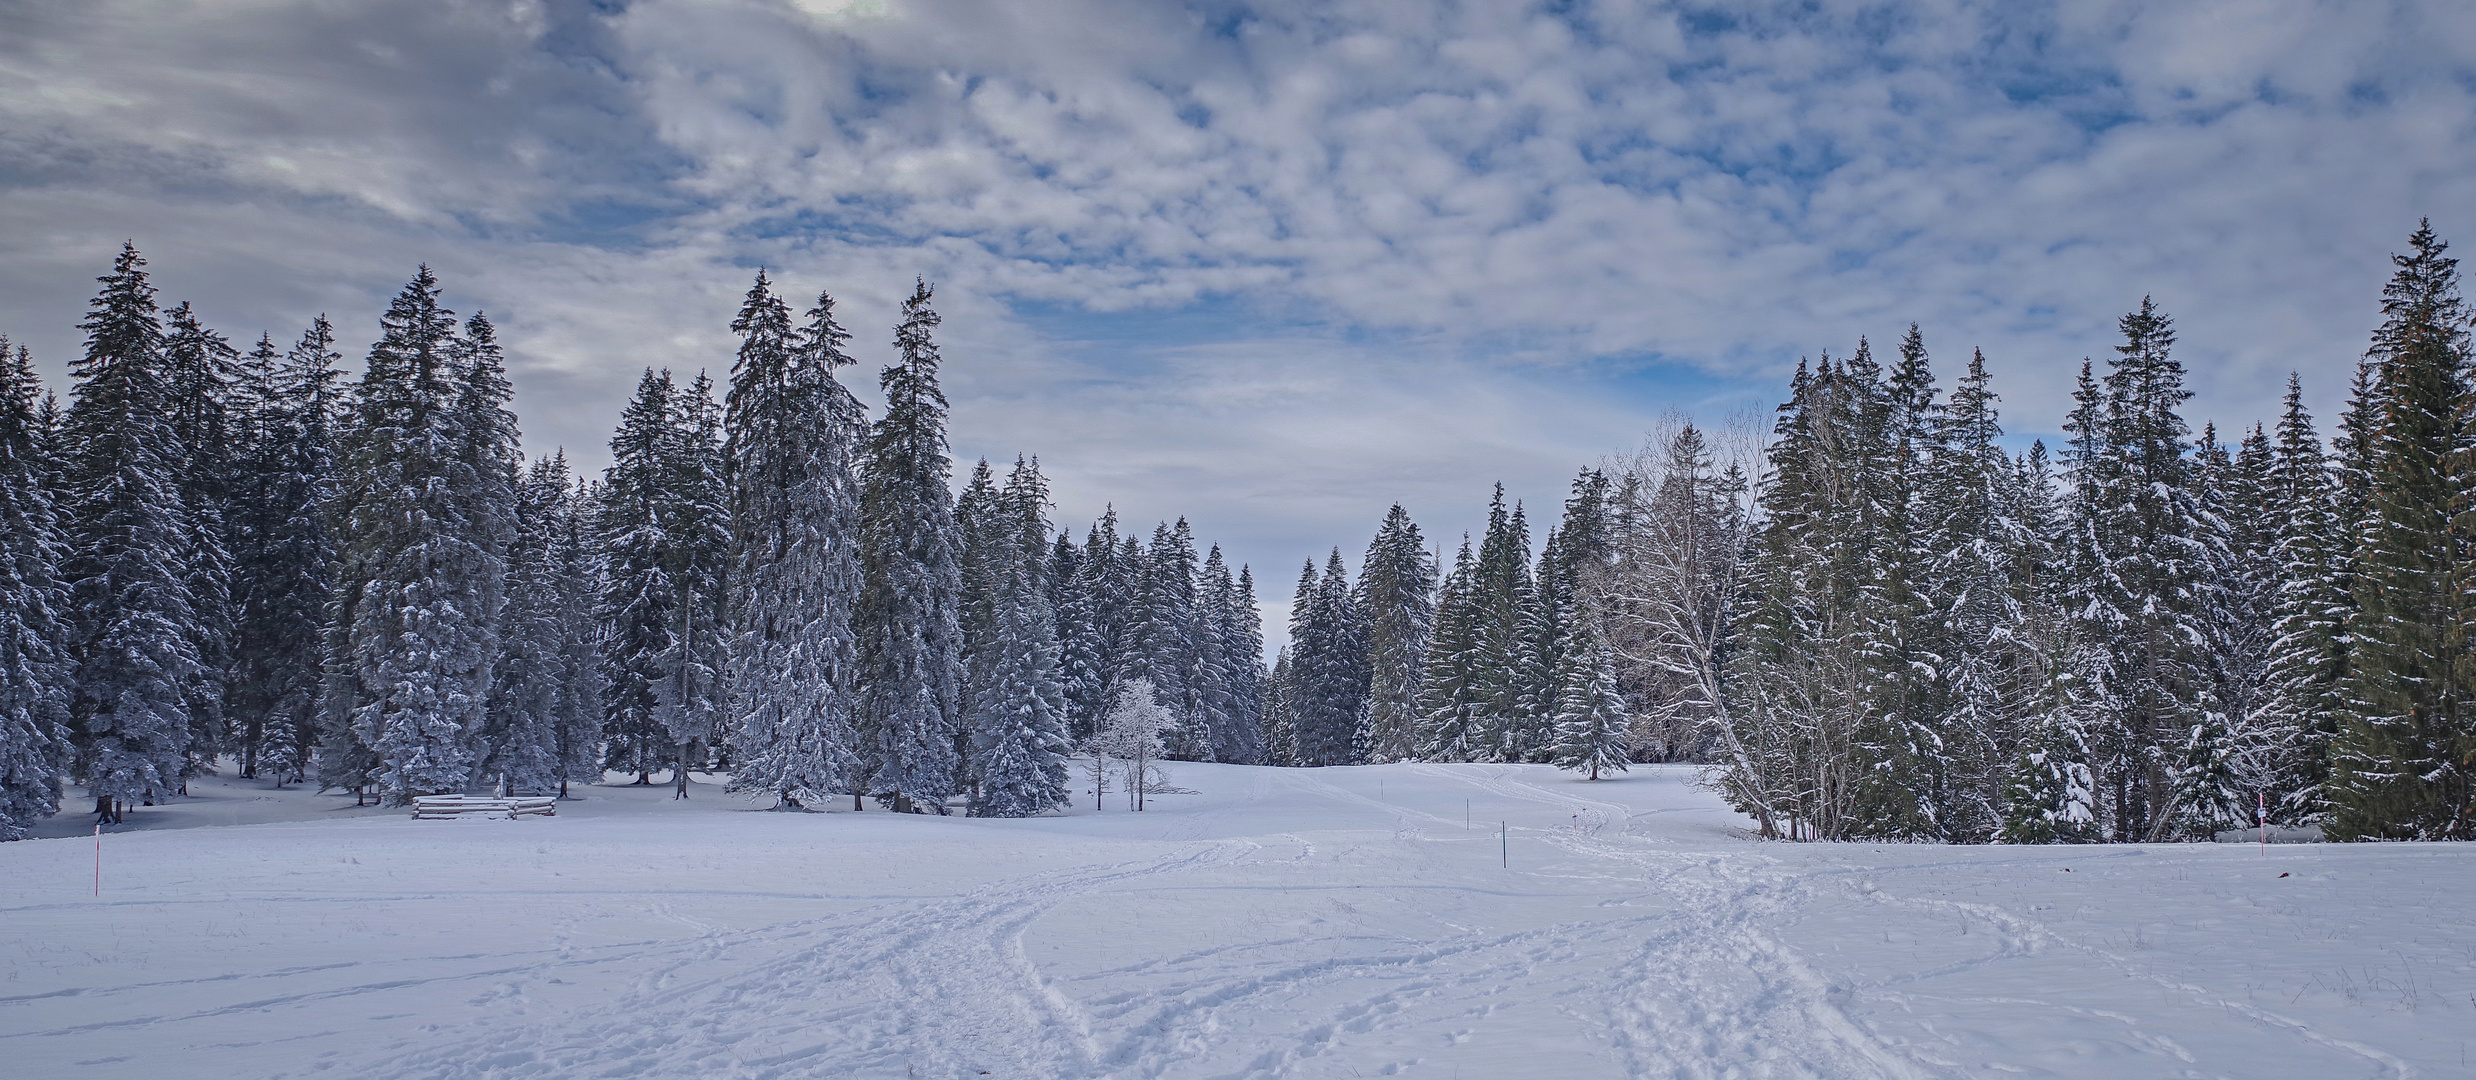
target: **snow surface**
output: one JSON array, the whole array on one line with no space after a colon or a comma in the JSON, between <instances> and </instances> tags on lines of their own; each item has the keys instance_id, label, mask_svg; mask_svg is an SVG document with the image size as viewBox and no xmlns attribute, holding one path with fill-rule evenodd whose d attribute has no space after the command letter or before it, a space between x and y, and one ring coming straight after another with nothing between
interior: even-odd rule
<instances>
[{"instance_id":1,"label":"snow surface","mask_svg":"<svg viewBox=\"0 0 2476 1080\"><path fill-rule=\"evenodd\" d=\"M1016 821L759 811L709 785L677 804L664 787L595 786L552 819L430 822L320 794L217 779L103 837L103 899L92 898L94 843L76 814L49 823L53 837L0 846L0 1075L51 1078L978 1077L2453 1077L2476 1076L2476 845L2183 845L2059 848L1761 844L1683 768L1650 768L1594 785L1542 767L1402 765L1304 770L1182 765L1152 807Z\"/></svg>"}]
</instances>

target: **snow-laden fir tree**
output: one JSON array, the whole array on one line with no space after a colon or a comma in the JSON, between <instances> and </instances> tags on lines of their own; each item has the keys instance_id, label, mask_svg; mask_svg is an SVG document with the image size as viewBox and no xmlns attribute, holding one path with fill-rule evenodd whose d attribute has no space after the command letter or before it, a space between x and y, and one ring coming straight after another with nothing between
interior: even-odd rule
<instances>
[{"instance_id":1,"label":"snow-laden fir tree","mask_svg":"<svg viewBox=\"0 0 2476 1080\"><path fill-rule=\"evenodd\" d=\"M59 779L69 754L70 663L62 647L67 635L63 619L68 597L58 575L65 544L54 502L46 423L40 409L42 387L27 350L0 336L0 841L23 839L34 822L58 812Z\"/></svg>"},{"instance_id":2,"label":"snow-laden fir tree","mask_svg":"<svg viewBox=\"0 0 2476 1080\"><path fill-rule=\"evenodd\" d=\"M1205 657L1202 708L1211 738L1206 759L1225 763L1256 764L1262 761L1263 747L1259 718L1261 709L1262 649L1260 622L1252 595L1252 579L1245 567L1233 578L1219 545L1212 545L1201 572L1198 635Z\"/></svg>"},{"instance_id":3,"label":"snow-laden fir tree","mask_svg":"<svg viewBox=\"0 0 2476 1080\"><path fill-rule=\"evenodd\" d=\"M1265 734L1265 764L1294 768L1299 765L1295 750L1295 726L1290 708L1292 689L1290 649L1285 645L1277 654L1266 680L1261 726Z\"/></svg>"},{"instance_id":4,"label":"snow-laden fir tree","mask_svg":"<svg viewBox=\"0 0 2476 1080\"><path fill-rule=\"evenodd\" d=\"M1368 759L1377 763L1408 760L1418 757L1420 737L1419 693L1429 636L1434 628L1438 566L1416 525L1398 502L1391 506L1364 558L1355 600L1366 627L1370 681L1368 712Z\"/></svg>"},{"instance_id":5,"label":"snow-laden fir tree","mask_svg":"<svg viewBox=\"0 0 2476 1080\"><path fill-rule=\"evenodd\" d=\"M2471 650L2471 628L2475 628L2476 551L2476 397L2469 388L2468 314L2459 290L2455 261L2427 224L2419 226L2384 293L2384 317L2367 354L2378 404L2363 467L2367 488L2352 582L2355 613L2348 623L2350 646L2343 686L2346 702L2332 750L2326 828L2334 838L2476 839L2476 650Z\"/></svg>"},{"instance_id":6,"label":"snow-laden fir tree","mask_svg":"<svg viewBox=\"0 0 2476 1080\"><path fill-rule=\"evenodd\" d=\"M238 431L240 355L224 336L201 325L190 305L185 301L165 313L164 369L170 396L172 426L185 454L178 471L182 499L190 520L188 546L182 557L188 578L192 615L189 631L203 665L188 687L192 733L184 777L209 768L218 754L232 747L224 698L235 661L234 636L236 627L231 526L237 487Z\"/></svg>"},{"instance_id":7,"label":"snow-laden fir tree","mask_svg":"<svg viewBox=\"0 0 2476 1080\"><path fill-rule=\"evenodd\" d=\"M960 588L957 621L962 633L964 676L960 697L963 714L973 714L979 695L990 686L995 676L998 628L997 583L1012 565L1014 539L1007 529L1009 523L993 468L984 457L975 463L961 493L956 498L953 511L958 550Z\"/></svg>"},{"instance_id":8,"label":"snow-laden fir tree","mask_svg":"<svg viewBox=\"0 0 2476 1080\"><path fill-rule=\"evenodd\" d=\"M195 689L209 677L192 634L191 575L185 560L195 546L180 476L188 457L172 421L173 392L161 357L163 333L144 262L133 247L125 245L80 327L87 335L84 355L70 367L76 383L63 437L68 557L61 572L69 591L70 652L74 665L71 719L76 775L88 785L104 821L119 821L127 804L151 802L178 791L192 737Z\"/></svg>"},{"instance_id":9,"label":"snow-laden fir tree","mask_svg":"<svg viewBox=\"0 0 2476 1080\"><path fill-rule=\"evenodd\" d=\"M1303 766L1360 764L1364 759L1362 726L1366 712L1369 680L1365 631L1352 597L1345 566L1336 547L1320 576L1311 560L1306 563L1299 588L1301 602L1294 611L1291 626L1289 708L1296 764Z\"/></svg>"},{"instance_id":10,"label":"snow-laden fir tree","mask_svg":"<svg viewBox=\"0 0 2476 1080\"><path fill-rule=\"evenodd\" d=\"M1447 574L1440 589L1435 620L1422 664L1418 704L1420 709L1418 758L1431 761L1463 762L1481 759L1488 702L1478 678L1478 606L1475 591L1476 563L1469 537L1465 534L1452 570Z\"/></svg>"},{"instance_id":11,"label":"snow-laden fir tree","mask_svg":"<svg viewBox=\"0 0 2476 1080\"><path fill-rule=\"evenodd\" d=\"M524 474L518 490L515 537L508 550L507 603L501 619L502 651L492 692L482 770L505 794L557 794L562 780L559 728L560 697L566 688L564 637L572 631L561 623L569 614L563 601L571 585L560 577L567 569L559 548L573 484L562 454L536 460Z\"/></svg>"},{"instance_id":12,"label":"snow-laden fir tree","mask_svg":"<svg viewBox=\"0 0 2476 1080\"><path fill-rule=\"evenodd\" d=\"M733 562L728 580L731 623L730 714L736 759L731 789L767 792L785 806L800 807L834 794L851 794L856 810L863 787L858 728L860 680L852 613L863 584L858 494L854 477L866 413L834 374L852 361L842 349L849 336L832 318L832 298L821 295L805 329L797 329L761 271L731 326L741 337L725 411L726 451L732 485Z\"/></svg>"},{"instance_id":13,"label":"snow-laden fir tree","mask_svg":"<svg viewBox=\"0 0 2476 1080\"><path fill-rule=\"evenodd\" d=\"M1035 464L1019 459L1002 493L990 500L979 526L989 555L985 562L995 623L987 657L990 679L973 698L971 714L974 816L1025 817L1066 804L1068 745L1055 618L1043 580L1048 536L1046 483Z\"/></svg>"},{"instance_id":14,"label":"snow-laden fir tree","mask_svg":"<svg viewBox=\"0 0 2476 1080\"><path fill-rule=\"evenodd\" d=\"M869 773L868 790L900 812L944 813L946 800L961 789L962 763L960 759L962 659L960 550L948 486L951 468L945 429L946 402L938 383L939 354L931 333L941 320L930 306L932 292L923 280L905 303L895 342L899 359L880 373L887 411L872 427L862 468L861 523L866 584L856 620L862 665L863 729Z\"/></svg>"},{"instance_id":15,"label":"snow-laden fir tree","mask_svg":"<svg viewBox=\"0 0 2476 1080\"><path fill-rule=\"evenodd\" d=\"M460 336L432 273L424 266L390 306L355 391L340 446L337 527L338 564L334 659L342 685L329 685L346 730L330 733L335 767L322 762L322 781L375 788L399 805L422 793L458 790L472 774L499 649L496 625L503 596L506 542L512 507L513 422L503 409L507 386L487 322L477 317Z\"/></svg>"},{"instance_id":16,"label":"snow-laden fir tree","mask_svg":"<svg viewBox=\"0 0 2476 1080\"><path fill-rule=\"evenodd\" d=\"M1497 484L1491 501L1487 531L1481 539L1470 594L1475 604L1472 650L1473 678L1483 702L1480 760L1525 761L1547 741L1546 718L1538 711L1532 691L1532 644L1527 633L1533 604L1532 554L1523 508L1517 503L1507 510L1502 484Z\"/></svg>"},{"instance_id":17,"label":"snow-laden fir tree","mask_svg":"<svg viewBox=\"0 0 2476 1080\"><path fill-rule=\"evenodd\" d=\"M730 553L729 509L720 412L709 378L701 371L675 401L665 462L665 506L675 623L668 651L660 660L666 678L657 688L656 714L671 750L675 798L688 798L688 769L703 765L711 753L723 712L723 678L728 666L725 583Z\"/></svg>"},{"instance_id":18,"label":"snow-laden fir tree","mask_svg":"<svg viewBox=\"0 0 2476 1080\"><path fill-rule=\"evenodd\" d=\"M1600 780L1602 772L1625 772L1630 762L1630 721L1617 683L1613 659L1597 634L1585 625L1572 637L1559 678L1563 686L1556 705L1552 762L1560 768L1585 772L1588 780Z\"/></svg>"},{"instance_id":19,"label":"snow-laden fir tree","mask_svg":"<svg viewBox=\"0 0 2476 1080\"><path fill-rule=\"evenodd\" d=\"M568 797L571 784L597 783L603 778L601 736L604 688L600 670L600 623L596 615L604 569L589 509L599 501L590 486L571 479L563 454L554 454L549 465L550 478L567 481L561 498L535 509L546 547L541 556L553 590L543 601L551 636L543 657L558 681L549 705L554 772L559 796Z\"/></svg>"},{"instance_id":20,"label":"snow-laden fir tree","mask_svg":"<svg viewBox=\"0 0 2476 1080\"><path fill-rule=\"evenodd\" d=\"M1060 537L1061 554L1053 556L1051 573L1062 653L1062 674L1069 725L1078 740L1089 736L1107 712L1119 674L1122 628L1118 618L1128 585L1117 558L1116 515L1112 507L1088 531L1083 545L1074 548Z\"/></svg>"},{"instance_id":21,"label":"snow-laden fir tree","mask_svg":"<svg viewBox=\"0 0 2476 1080\"><path fill-rule=\"evenodd\" d=\"M1123 677L1145 678L1176 721L1168 737L1168 756L1190 760L1201 758L1211 739L1199 707L1202 674L1198 669L1197 555L1188 523L1182 517L1174 525L1161 522L1140 559L1139 606L1133 614Z\"/></svg>"},{"instance_id":22,"label":"snow-laden fir tree","mask_svg":"<svg viewBox=\"0 0 2476 1080\"><path fill-rule=\"evenodd\" d=\"M651 772L678 758L664 726L660 696L675 674L670 668L681 622L689 616L680 610L687 589L674 580L680 546L670 532L678 516L672 503L678 390L669 372L647 368L610 442L614 461L605 474L597 517L606 569L602 616L605 769L636 774L638 784L649 784Z\"/></svg>"},{"instance_id":23,"label":"snow-laden fir tree","mask_svg":"<svg viewBox=\"0 0 2476 1080\"><path fill-rule=\"evenodd\" d=\"M247 364L248 428L232 512L233 596L238 614L229 710L241 732L242 773L283 783L306 778L317 742L335 554L328 515L335 479L334 426L340 402L332 326L322 314L280 360L264 338Z\"/></svg>"},{"instance_id":24,"label":"snow-laden fir tree","mask_svg":"<svg viewBox=\"0 0 2476 1080\"><path fill-rule=\"evenodd\" d=\"M2345 705L2341 689L2347 650L2345 625L2352 607L2347 576L2349 542L2339 515L2338 494L2327 455L2303 402L2300 379L2291 373L2282 414L2275 431L2268 511L2278 529L2272 558L2278 585L2262 699L2252 718L2271 746L2264 779L2273 820L2294 824L2317 823L2324 809L2329 749Z\"/></svg>"},{"instance_id":25,"label":"snow-laden fir tree","mask_svg":"<svg viewBox=\"0 0 2476 1080\"><path fill-rule=\"evenodd\" d=\"M2081 646L2080 687L2102 820L2111 839L2133 841L2170 839L2181 821L2173 801L2183 747L2209 707L2211 658L2205 651L2204 589L2221 557L2195 491L2180 406L2190 395L2172 351L2172 322L2147 298L2119 324L2125 339L2102 382L2093 382L2085 366L2068 430L2074 438L2069 463L2074 493L2066 560L2073 634Z\"/></svg>"}]
</instances>

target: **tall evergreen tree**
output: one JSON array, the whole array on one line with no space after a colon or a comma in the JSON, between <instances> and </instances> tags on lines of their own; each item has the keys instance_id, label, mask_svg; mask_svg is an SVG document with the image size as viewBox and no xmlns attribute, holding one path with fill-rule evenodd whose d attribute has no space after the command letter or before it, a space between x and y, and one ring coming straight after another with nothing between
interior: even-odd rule
<instances>
[{"instance_id":1,"label":"tall evergreen tree","mask_svg":"<svg viewBox=\"0 0 2476 1080\"><path fill-rule=\"evenodd\" d=\"M853 616L863 583L859 505L854 476L865 419L865 410L833 374L853 362L842 349L849 336L832 318L832 298L821 295L805 330L797 329L761 271L731 327L741 338L725 412L726 450L732 492L733 564L728 578L731 624L730 715L737 758L732 789L769 792L786 806L800 807L833 794L851 794L856 810L866 783L859 752L859 662Z\"/></svg>"},{"instance_id":2,"label":"tall evergreen tree","mask_svg":"<svg viewBox=\"0 0 2476 1080\"><path fill-rule=\"evenodd\" d=\"M895 343L900 359L880 375L887 411L871 430L862 475L862 532L866 585L857 620L863 668L864 729L870 773L869 790L904 812L945 812L945 799L959 791L962 669L960 548L948 486L951 469L945 430L946 401L938 384L939 353L931 335L940 320L930 305L932 291L922 280L905 304Z\"/></svg>"},{"instance_id":3,"label":"tall evergreen tree","mask_svg":"<svg viewBox=\"0 0 2476 1080\"><path fill-rule=\"evenodd\" d=\"M987 517L981 521L995 621L987 663L992 677L973 698L971 763L975 794L972 812L978 816L1024 817L1067 803L1067 733L1056 624L1045 582L1048 531L1046 482L1035 464L1019 459L1003 491L990 501Z\"/></svg>"},{"instance_id":4,"label":"tall evergreen tree","mask_svg":"<svg viewBox=\"0 0 2476 1080\"><path fill-rule=\"evenodd\" d=\"M2330 746L2345 708L2342 687L2348 644L2345 626L2353 605L2347 575L2350 548L2331 465L2303 402L2299 378L2291 374L2282 415L2275 433L2269 495L2270 516L2278 528L2272 559L2277 572L2278 587L2263 699L2254 719L2275 741L2265 783L2278 821L2294 823L2317 823L2324 809Z\"/></svg>"},{"instance_id":5,"label":"tall evergreen tree","mask_svg":"<svg viewBox=\"0 0 2476 1080\"><path fill-rule=\"evenodd\" d=\"M1482 642L1477 627L1480 611L1475 590L1477 570L1470 539L1465 534L1454 565L1440 589L1435 622L1422 664L1419 698L1420 728L1418 756L1424 760L1457 762L1479 760L1484 751L1484 729L1489 703L1479 679L1478 651Z\"/></svg>"},{"instance_id":6,"label":"tall evergreen tree","mask_svg":"<svg viewBox=\"0 0 2476 1080\"><path fill-rule=\"evenodd\" d=\"M2348 704L2332 749L2328 831L2336 838L2469 839L2476 831L2476 652L2469 647L2476 616L2469 599L2476 580L2476 503L2469 482L2476 473L2476 398L2469 390L2468 313L2458 289L2457 262L2427 224L2419 226L2384 293L2384 319L2368 352L2379 410L2364 463L2368 489L2357 542L2348 666L2343 685Z\"/></svg>"},{"instance_id":7,"label":"tall evergreen tree","mask_svg":"<svg viewBox=\"0 0 2476 1080\"><path fill-rule=\"evenodd\" d=\"M1169 757L1185 760L1199 760L1213 739L1200 710L1201 682L1198 661L1197 555L1188 523L1182 517L1174 524L1160 523L1140 561L1138 607L1133 616L1122 678L1148 679L1160 704L1169 711L1175 722L1166 737Z\"/></svg>"},{"instance_id":8,"label":"tall evergreen tree","mask_svg":"<svg viewBox=\"0 0 2476 1080\"><path fill-rule=\"evenodd\" d=\"M62 572L70 593L71 653L75 667L71 717L77 772L96 799L99 818L118 822L127 803L150 802L178 791L194 732L197 689L209 676L195 637L189 557L196 535L180 482L189 455L173 422L174 391L162 357L163 332L142 257L126 244L79 327L87 333L84 355L71 368L76 384L64 434L68 556Z\"/></svg>"},{"instance_id":9,"label":"tall evergreen tree","mask_svg":"<svg viewBox=\"0 0 2476 1080\"><path fill-rule=\"evenodd\" d=\"M59 779L69 754L70 661L62 648L67 594L58 575L65 548L47 460L49 435L40 408L42 388L27 350L0 336L0 841L23 839L34 822L58 812Z\"/></svg>"},{"instance_id":10,"label":"tall evergreen tree","mask_svg":"<svg viewBox=\"0 0 2476 1080\"><path fill-rule=\"evenodd\" d=\"M597 517L607 571L603 604L605 769L635 773L639 784L650 783L651 772L676 758L663 724L661 693L673 676L667 662L677 654L675 636L685 615L680 611L683 588L673 580L679 561L671 527L675 522L670 489L677 389L669 373L646 369L611 441L613 463L606 473Z\"/></svg>"},{"instance_id":11,"label":"tall evergreen tree","mask_svg":"<svg viewBox=\"0 0 2476 1080\"><path fill-rule=\"evenodd\" d=\"M1413 759L1419 752L1419 692L1428 640L1435 623L1437 567L1417 527L1402 506L1393 504L1366 553L1355 599L1367 629L1370 684L1368 715L1369 759L1378 763Z\"/></svg>"},{"instance_id":12,"label":"tall evergreen tree","mask_svg":"<svg viewBox=\"0 0 2476 1080\"><path fill-rule=\"evenodd\" d=\"M1563 688L1557 699L1552 762L1560 768L1586 772L1588 780L1599 781L1602 772L1623 772L1629 767L1629 724L1625 705L1617 685L1613 661L1600 637L1585 624L1578 629L1572 648L1568 650L1560 680Z\"/></svg>"},{"instance_id":13,"label":"tall evergreen tree","mask_svg":"<svg viewBox=\"0 0 2476 1080\"><path fill-rule=\"evenodd\" d=\"M399 805L422 793L459 789L469 778L486 715L498 645L496 625L503 597L514 431L503 407L507 387L486 322L475 317L472 337L460 335L431 272L424 266L390 306L355 393L339 460L336 660L344 678L330 687L349 732L334 745L341 769L324 769L328 781L374 785Z\"/></svg>"},{"instance_id":14,"label":"tall evergreen tree","mask_svg":"<svg viewBox=\"0 0 2476 1080\"><path fill-rule=\"evenodd\" d=\"M1472 647L1473 681L1483 703L1481 761L1524 761L1545 741L1546 727L1532 697L1532 645L1527 634L1535 584L1531 572L1531 550L1522 508L1518 503L1507 509L1502 484L1497 484L1491 502L1487 529L1480 546L1469 593L1475 604Z\"/></svg>"},{"instance_id":15,"label":"tall evergreen tree","mask_svg":"<svg viewBox=\"0 0 2476 1080\"><path fill-rule=\"evenodd\" d=\"M2148 299L2120 322L2125 341L2099 386L2091 386L2086 376L2071 426L2074 499L2069 548L2075 637L2083 644L2083 683L2102 819L2114 840L2169 839L2180 821L2173 800L2181 746L2212 706L2201 604L2210 569L2217 559L2195 493L2180 406L2190 395L2171 350L2175 338L2170 320Z\"/></svg>"},{"instance_id":16,"label":"tall evergreen tree","mask_svg":"<svg viewBox=\"0 0 2476 1080\"><path fill-rule=\"evenodd\" d=\"M225 701L235 659L236 620L231 529L237 491L240 414L245 403L237 400L242 357L222 335L204 327L185 301L167 312L163 354L174 431L185 453L178 469L180 493L191 524L183 560L188 576L193 621L189 629L203 665L188 687L192 733L184 777L211 766L217 755L232 747Z\"/></svg>"},{"instance_id":17,"label":"tall evergreen tree","mask_svg":"<svg viewBox=\"0 0 2476 1080\"><path fill-rule=\"evenodd\" d=\"M1366 714L1369 679L1365 630L1351 595L1346 568L1336 547L1320 577L1311 560L1305 566L1300 587L1302 603L1292 616L1289 708L1297 763L1303 766L1358 764L1364 760L1363 722Z\"/></svg>"},{"instance_id":18,"label":"tall evergreen tree","mask_svg":"<svg viewBox=\"0 0 2476 1080\"><path fill-rule=\"evenodd\" d=\"M573 490L563 454L536 460L525 473L518 494L515 537L508 550L507 604L501 622L502 651L492 691L482 769L508 794L545 794L559 791L563 779L559 728L561 697L566 688L564 636L572 631L561 623L570 613L563 601L571 585L561 577L568 569L560 554L560 534Z\"/></svg>"},{"instance_id":19,"label":"tall evergreen tree","mask_svg":"<svg viewBox=\"0 0 2476 1080\"><path fill-rule=\"evenodd\" d=\"M335 484L335 421L339 406L337 355L331 326L322 314L279 362L265 339L250 359L247 455L240 468L233 517L233 595L238 613L231 709L242 732L243 775L269 777L278 785L305 777L317 740L335 552L327 515Z\"/></svg>"}]
</instances>

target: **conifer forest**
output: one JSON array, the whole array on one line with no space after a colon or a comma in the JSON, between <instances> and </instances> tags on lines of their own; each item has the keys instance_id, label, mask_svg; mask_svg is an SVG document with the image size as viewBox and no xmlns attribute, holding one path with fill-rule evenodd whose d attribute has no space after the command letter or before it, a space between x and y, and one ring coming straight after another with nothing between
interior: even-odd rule
<instances>
[{"instance_id":1,"label":"conifer forest","mask_svg":"<svg viewBox=\"0 0 2476 1080\"><path fill-rule=\"evenodd\" d=\"M1057 521L1034 445L1011 461L958 463L949 448L943 365L933 288L918 282L887 341L759 272L729 324L738 349L695 370L643 370L595 477L520 441L506 359L490 317L443 307L448 287L423 267L393 299L365 351L320 317L305 328L235 337L158 294L136 246L113 258L85 311L66 386L47 387L28 348L0 347L0 840L58 813L116 821L214 769L400 805L431 793L561 794L613 772L690 797L693 771L780 806L1022 818L1065 808L1079 792L1073 762L1135 741L1167 760L1303 767L1399 762L1546 762L1595 780L1647 763L1690 763L1767 838L2050 844L2205 840L2231 829L2308 826L2335 840L2476 840L2476 365L2456 261L2421 227L2365 292L2370 332L2339 416L2315 419L2294 376L2276 417L2191 417L2174 316L2143 297L2119 318L2111 351L2085 360L2058 440L2007 437L1986 357L1916 326L1801 362L1768 423L1650 418L1644 448L1579 466L1568 490L1532 504L1496 485L1481 535L1430 536L1402 505L1368 508L1375 538L1303 562L1278 653L1267 658L1256 575L1182 521ZM884 405L872 410L850 388L873 366Z\"/></svg>"}]
</instances>

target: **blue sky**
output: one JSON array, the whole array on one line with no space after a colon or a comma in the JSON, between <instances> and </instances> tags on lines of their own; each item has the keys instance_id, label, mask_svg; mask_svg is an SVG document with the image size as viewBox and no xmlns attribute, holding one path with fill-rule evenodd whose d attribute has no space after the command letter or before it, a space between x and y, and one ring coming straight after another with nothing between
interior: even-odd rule
<instances>
[{"instance_id":1,"label":"blue sky","mask_svg":"<svg viewBox=\"0 0 2476 1080\"><path fill-rule=\"evenodd\" d=\"M2476 8L2462 3L1589 3L649 0L628 3L215 0L0 3L0 328L56 372L73 352L82 302L123 237L147 251L163 290L236 339L291 336L322 310L357 344L416 262L437 267L459 309L488 308L510 346L528 444L599 464L609 425L642 366L727 367L729 314L757 264L798 293L839 297L866 362L887 353L894 306L916 274L938 283L958 454L1042 457L1068 522L1114 502L1135 521L1182 515L1257 568L1276 619L1299 561L1337 543L1354 553L1396 499L1441 540L1478 523L1491 481L1548 504L1576 467L1635 445L1660 416L1763 413L1798 359L1921 326L1947 376L1982 346L2016 433L2052 431L2080 358L2106 355L2116 318L2150 293L2179 321L2199 419L2231 427L2268 416L2291 368L2326 418L2374 319L2386 256L2426 214L2447 239L2476 235Z\"/></svg>"}]
</instances>

